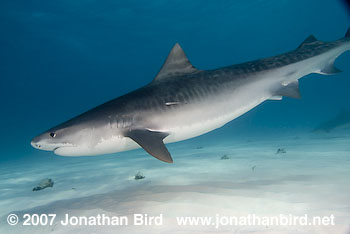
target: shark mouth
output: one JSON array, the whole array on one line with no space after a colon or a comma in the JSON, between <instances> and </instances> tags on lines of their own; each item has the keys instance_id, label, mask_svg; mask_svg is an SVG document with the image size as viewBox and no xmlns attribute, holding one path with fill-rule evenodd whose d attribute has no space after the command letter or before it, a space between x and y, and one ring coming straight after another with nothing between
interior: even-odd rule
<instances>
[{"instance_id":1,"label":"shark mouth","mask_svg":"<svg viewBox=\"0 0 350 234\"><path fill-rule=\"evenodd\" d=\"M86 156L91 155L91 148L87 147L80 146L66 145L68 146L64 146L56 147L53 152L57 155L62 156Z\"/></svg>"},{"instance_id":2,"label":"shark mouth","mask_svg":"<svg viewBox=\"0 0 350 234\"><path fill-rule=\"evenodd\" d=\"M57 147L53 149L54 152L61 147Z\"/></svg>"},{"instance_id":3,"label":"shark mouth","mask_svg":"<svg viewBox=\"0 0 350 234\"><path fill-rule=\"evenodd\" d=\"M75 146L71 144L65 143L66 144L62 144L57 146L52 150L55 154L60 155L61 155L60 153L64 151L66 151L66 149L72 148L76 147Z\"/></svg>"}]
</instances>

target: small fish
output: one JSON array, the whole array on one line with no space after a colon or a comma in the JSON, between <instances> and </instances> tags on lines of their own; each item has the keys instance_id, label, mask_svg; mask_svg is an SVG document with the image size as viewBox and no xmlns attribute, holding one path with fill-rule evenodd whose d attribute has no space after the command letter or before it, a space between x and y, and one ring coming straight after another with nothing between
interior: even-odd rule
<instances>
[{"instance_id":1,"label":"small fish","mask_svg":"<svg viewBox=\"0 0 350 234\"><path fill-rule=\"evenodd\" d=\"M178 105L182 102L166 102L165 105L168 106L174 105Z\"/></svg>"}]
</instances>

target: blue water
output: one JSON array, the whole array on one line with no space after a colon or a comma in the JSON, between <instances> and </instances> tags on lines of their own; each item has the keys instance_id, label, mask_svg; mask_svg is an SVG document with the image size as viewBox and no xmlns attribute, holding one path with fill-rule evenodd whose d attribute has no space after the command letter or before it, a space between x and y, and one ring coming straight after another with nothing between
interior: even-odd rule
<instances>
[{"instance_id":1,"label":"blue water","mask_svg":"<svg viewBox=\"0 0 350 234\"><path fill-rule=\"evenodd\" d=\"M1 123L1 160L13 160L42 159L53 154L32 149L29 144L30 139L37 134L88 109L146 84L155 76L174 43L179 42L194 65L201 69L210 69L282 53L294 49L311 33L321 40L334 40L343 36L349 24L345 8L337 1L242 1L229 2L203 1L178 1L174 2L154 1L96 1L82 2L62 1L58 3L46 1L2 1L1 6L1 67L0 65L2 110ZM199 142L212 138L218 140L228 137L235 137L240 134L257 134L263 129L265 133L282 134L286 131L295 131L299 129L311 128L337 114L340 110L349 108L349 54L345 54L337 60L336 65L345 72L334 76L311 75L301 80L302 100L285 98L282 102L267 102L224 127L198 139Z\"/></svg>"},{"instance_id":2,"label":"blue water","mask_svg":"<svg viewBox=\"0 0 350 234\"><path fill-rule=\"evenodd\" d=\"M148 83L156 74L174 43L179 42L194 65L201 69L209 69L278 54L294 49L311 33L321 40L334 40L343 36L349 24L345 8L340 2L332 0L282 1L235 0L237 1L102 1L1 1L0 6L0 60L1 94L2 105L0 150L1 160L19 158L24 160L31 155L48 155L44 152L38 152L30 147L30 139L37 134L86 110ZM350 55L346 54L337 59L336 65L345 72L331 77L311 75L301 81L302 100L285 99L281 102L267 102L242 117L238 124L232 123L210 135L227 133L233 135L237 132L259 131L261 127L268 129L313 127L318 123L333 116L340 110L348 107L350 80L348 67Z\"/></svg>"},{"instance_id":3,"label":"blue water","mask_svg":"<svg viewBox=\"0 0 350 234\"><path fill-rule=\"evenodd\" d=\"M176 164L168 165L151 158L142 149L110 156L70 158L56 156L51 152L38 151L29 145L32 137L91 108L149 83L158 72L173 45L178 41L194 66L200 69L211 69L271 56L293 50L310 34L314 34L319 40L330 41L343 37L350 24L348 12L340 0L282 0L276 1L258 0L208 1L197 0L185 1L138 0L126 1L113 0L93 1L2 0L0 4L0 98L1 102L0 141L0 218L12 211L33 208L45 213L64 212L75 206L82 210L110 208L119 212L145 212L129 204L130 186L133 199L144 205L146 211L154 209L153 190L164 196L159 204L167 211L177 211L182 215L189 206L194 215L201 214L201 209L225 209L269 210L274 207L276 212L305 212L324 211L326 215L336 210L337 219L344 222L336 230L349 231L349 188L349 128L345 131L345 139L334 133L311 133L312 129L335 116L341 111L350 109L350 52L345 53L337 59L336 66L344 72L330 77L312 74L300 80L302 100L285 98L281 101L268 101L221 128L197 138L168 145ZM51 177L55 182L54 188L35 193L31 190L41 179ZM139 169L147 174L145 182L140 182L142 190L138 192L133 176ZM275 155L277 147L287 147L287 156ZM178 206L183 196L188 203L182 211ZM225 153L231 157L224 164L218 159ZM333 231L320 232L311 228L314 233L336 233ZM65 229L57 229L59 233L70 233ZM48 233L44 229L32 233ZM141 233L136 229L126 233ZM77 202L81 197L85 197L82 203ZM297 233L291 229L287 233Z\"/></svg>"}]
</instances>

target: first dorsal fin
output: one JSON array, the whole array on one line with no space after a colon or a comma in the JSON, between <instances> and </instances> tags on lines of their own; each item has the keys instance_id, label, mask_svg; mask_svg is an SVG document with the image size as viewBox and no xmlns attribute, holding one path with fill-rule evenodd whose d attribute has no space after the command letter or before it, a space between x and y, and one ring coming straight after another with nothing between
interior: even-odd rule
<instances>
[{"instance_id":1,"label":"first dorsal fin","mask_svg":"<svg viewBox=\"0 0 350 234\"><path fill-rule=\"evenodd\" d=\"M300 48L306 45L311 44L318 41L316 37L313 35L311 35L305 39L299 46L298 48Z\"/></svg>"},{"instance_id":2,"label":"first dorsal fin","mask_svg":"<svg viewBox=\"0 0 350 234\"><path fill-rule=\"evenodd\" d=\"M176 43L170 52L165 62L157 75L154 80L155 81L177 75L181 75L191 73L198 71L189 61L184 52L178 43Z\"/></svg>"}]
</instances>

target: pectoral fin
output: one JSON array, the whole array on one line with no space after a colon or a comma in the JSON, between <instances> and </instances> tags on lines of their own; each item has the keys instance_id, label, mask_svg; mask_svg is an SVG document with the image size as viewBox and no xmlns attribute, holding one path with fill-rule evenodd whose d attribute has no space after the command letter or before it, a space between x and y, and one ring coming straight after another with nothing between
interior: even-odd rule
<instances>
[{"instance_id":1,"label":"pectoral fin","mask_svg":"<svg viewBox=\"0 0 350 234\"><path fill-rule=\"evenodd\" d=\"M130 138L136 142L138 144L147 152L154 157L160 160L168 163L172 163L174 161L173 160L165 145L163 141L163 139L169 135L169 134L161 132L146 130L148 129L138 129L134 130L131 130L126 133L125 136Z\"/></svg>"}]
</instances>

